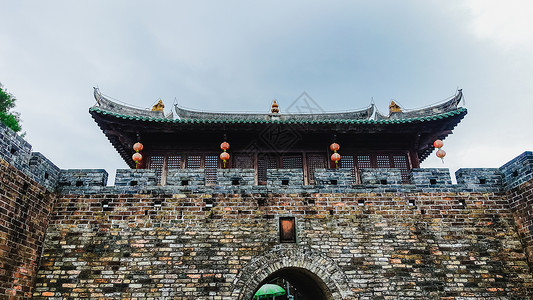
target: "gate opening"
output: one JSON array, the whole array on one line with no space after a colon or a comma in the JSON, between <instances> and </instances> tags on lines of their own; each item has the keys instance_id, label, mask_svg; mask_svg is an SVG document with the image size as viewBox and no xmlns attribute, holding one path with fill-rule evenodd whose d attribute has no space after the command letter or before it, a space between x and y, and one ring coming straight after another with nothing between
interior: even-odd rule
<instances>
[{"instance_id":1,"label":"gate opening","mask_svg":"<svg viewBox=\"0 0 533 300\"><path fill-rule=\"evenodd\" d=\"M323 281L316 275L306 269L293 267L289 267L287 268L283 268L273 273L257 286L253 294L264 284L271 283L276 284L284 288L287 292L285 295L268 298L262 298L264 299L287 300L334 300L331 293Z\"/></svg>"}]
</instances>

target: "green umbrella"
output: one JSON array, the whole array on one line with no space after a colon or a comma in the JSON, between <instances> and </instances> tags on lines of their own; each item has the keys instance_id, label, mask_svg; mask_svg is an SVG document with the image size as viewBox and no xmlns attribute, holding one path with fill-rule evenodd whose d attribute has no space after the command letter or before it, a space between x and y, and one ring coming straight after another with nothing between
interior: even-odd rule
<instances>
[{"instance_id":1,"label":"green umbrella","mask_svg":"<svg viewBox=\"0 0 533 300\"><path fill-rule=\"evenodd\" d=\"M272 297L277 296L285 295L285 290L281 287L275 284L265 284L256 292L253 298L254 299L260 299Z\"/></svg>"}]
</instances>

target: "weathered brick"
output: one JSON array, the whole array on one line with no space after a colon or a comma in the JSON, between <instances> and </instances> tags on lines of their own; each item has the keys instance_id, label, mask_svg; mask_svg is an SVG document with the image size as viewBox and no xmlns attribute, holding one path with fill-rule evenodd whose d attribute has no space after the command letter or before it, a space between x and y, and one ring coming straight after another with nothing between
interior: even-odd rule
<instances>
[{"instance_id":1,"label":"weathered brick","mask_svg":"<svg viewBox=\"0 0 533 300\"><path fill-rule=\"evenodd\" d=\"M344 170L320 170L315 174L318 186L304 186L301 172L293 170L271 170L268 186L252 186L252 171L226 170L219 172L220 185L206 187L204 172L169 171L168 186L156 186L153 171L122 170L119 187L105 187L107 173L97 170L62 171L60 181L66 184L55 193L25 167L23 156L0 161L0 298L24 299L28 298L161 299L250 299L261 281L278 276L306 278L305 287L324 286L332 299L528 299L533 291L533 280L530 269L533 255L533 180L530 176L533 156L527 152L499 169L463 169L460 184L451 185L445 169L415 170L411 175L414 184L401 184L401 177L397 170L368 171L362 179L366 184L352 185L352 174ZM295 217L296 243L280 243L280 217ZM33 163L46 165L39 155L34 155ZM182 186L183 180L190 180L187 187ZM79 190L74 186L81 180ZM13 143L22 143L15 137Z\"/></svg>"}]
</instances>

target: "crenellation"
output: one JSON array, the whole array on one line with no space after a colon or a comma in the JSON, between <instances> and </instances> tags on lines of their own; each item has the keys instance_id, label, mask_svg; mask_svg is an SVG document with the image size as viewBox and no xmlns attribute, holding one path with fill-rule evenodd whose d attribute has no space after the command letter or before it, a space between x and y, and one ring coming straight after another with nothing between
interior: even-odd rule
<instances>
[{"instance_id":1,"label":"crenellation","mask_svg":"<svg viewBox=\"0 0 533 300\"><path fill-rule=\"evenodd\" d=\"M348 188L352 186L355 180L351 169L345 168L340 168L336 169L315 169L314 175L315 185L317 189L323 190L328 188L334 190L338 190Z\"/></svg>"},{"instance_id":2,"label":"crenellation","mask_svg":"<svg viewBox=\"0 0 533 300\"><path fill-rule=\"evenodd\" d=\"M533 178L533 151L526 151L521 154L512 160L500 167L500 171L502 172L504 185L506 189L512 189L532 180Z\"/></svg>"},{"instance_id":3,"label":"crenellation","mask_svg":"<svg viewBox=\"0 0 533 300\"><path fill-rule=\"evenodd\" d=\"M31 155L31 145L15 132L0 122L0 157L18 169L26 173L29 173L29 163Z\"/></svg>"},{"instance_id":4,"label":"crenellation","mask_svg":"<svg viewBox=\"0 0 533 300\"><path fill-rule=\"evenodd\" d=\"M205 184L205 169L172 169L168 170L165 184L158 183L155 170L143 169L139 170L133 169L117 170L116 184L112 186L106 186L107 174L104 169L89 169L61 170L58 184L60 193L81 194L103 193L107 194L120 193L192 193L196 194L213 193L260 193L271 192L294 193L364 193L387 192L405 193L434 192L497 192L503 189L499 169L460 169L457 185L452 183L448 169L413 169L410 174L410 183L401 182L401 171L397 169L361 169L361 176L366 181L358 184L353 183L353 175L350 169L317 169L315 177L315 185L303 185L303 174L290 169L270 169L267 175L268 185L255 184L254 169L218 169L215 182L211 184Z\"/></svg>"},{"instance_id":5,"label":"crenellation","mask_svg":"<svg viewBox=\"0 0 533 300\"><path fill-rule=\"evenodd\" d=\"M127 187L132 190L136 190L144 188L148 186L157 186L157 178L156 171L151 169L116 169L115 186L120 187L122 188Z\"/></svg>"},{"instance_id":6,"label":"crenellation","mask_svg":"<svg viewBox=\"0 0 533 300\"><path fill-rule=\"evenodd\" d=\"M469 189L473 191L487 191L491 190L496 191L500 191L502 188L502 172L497 168L462 168L457 170L455 174L458 185L464 185L466 189Z\"/></svg>"},{"instance_id":7,"label":"crenellation","mask_svg":"<svg viewBox=\"0 0 533 300\"><path fill-rule=\"evenodd\" d=\"M418 187L429 188L441 188L445 186L452 185L452 182L449 170L448 168L415 168L411 170L409 176L410 182Z\"/></svg>"},{"instance_id":8,"label":"crenellation","mask_svg":"<svg viewBox=\"0 0 533 300\"><path fill-rule=\"evenodd\" d=\"M46 187L50 191L56 191L59 174L59 168L39 152L32 152L31 149L32 149L31 145L15 132L0 122L0 159L4 160L19 170L23 172L39 183Z\"/></svg>"},{"instance_id":9,"label":"crenellation","mask_svg":"<svg viewBox=\"0 0 533 300\"><path fill-rule=\"evenodd\" d=\"M257 188L254 188L255 184L255 169L217 169L217 182L214 190L218 192L248 193L252 193L257 192Z\"/></svg>"},{"instance_id":10,"label":"crenellation","mask_svg":"<svg viewBox=\"0 0 533 300\"><path fill-rule=\"evenodd\" d=\"M364 184L379 185L377 184L384 185L395 185L402 184L401 170L394 168L361 168L360 173L361 183Z\"/></svg>"},{"instance_id":11,"label":"crenellation","mask_svg":"<svg viewBox=\"0 0 533 300\"><path fill-rule=\"evenodd\" d=\"M217 169L217 185L224 187L235 186L251 186L255 184L255 169Z\"/></svg>"},{"instance_id":12,"label":"crenellation","mask_svg":"<svg viewBox=\"0 0 533 300\"><path fill-rule=\"evenodd\" d=\"M38 152L32 152L31 157L29 161L29 172L33 175L33 179L44 186L51 191L55 191L57 187L59 180L60 169L43 155Z\"/></svg>"},{"instance_id":13,"label":"crenellation","mask_svg":"<svg viewBox=\"0 0 533 300\"><path fill-rule=\"evenodd\" d=\"M301 189L303 188L304 181L303 180L303 169L267 169L267 187L272 188L278 189L281 191L287 191Z\"/></svg>"},{"instance_id":14,"label":"crenellation","mask_svg":"<svg viewBox=\"0 0 533 300\"><path fill-rule=\"evenodd\" d=\"M168 174L166 180L166 186L180 186L184 189L193 190L205 186L205 169L169 169Z\"/></svg>"},{"instance_id":15,"label":"crenellation","mask_svg":"<svg viewBox=\"0 0 533 300\"><path fill-rule=\"evenodd\" d=\"M72 193L77 194L92 194L101 192L103 188L107 185L108 173L103 169L69 169L65 170L60 170L57 186L58 186L58 192L68 194Z\"/></svg>"}]
</instances>

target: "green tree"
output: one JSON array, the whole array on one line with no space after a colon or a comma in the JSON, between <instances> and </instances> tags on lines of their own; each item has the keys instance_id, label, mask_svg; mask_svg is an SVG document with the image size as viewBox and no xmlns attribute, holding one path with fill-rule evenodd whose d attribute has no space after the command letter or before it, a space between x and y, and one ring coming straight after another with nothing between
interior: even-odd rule
<instances>
[{"instance_id":1,"label":"green tree","mask_svg":"<svg viewBox=\"0 0 533 300\"><path fill-rule=\"evenodd\" d=\"M0 82L0 122L4 124L13 130L13 131L18 132L21 130L20 122L19 113L10 111L14 108L16 99L13 95L4 90L3 86Z\"/></svg>"}]
</instances>

